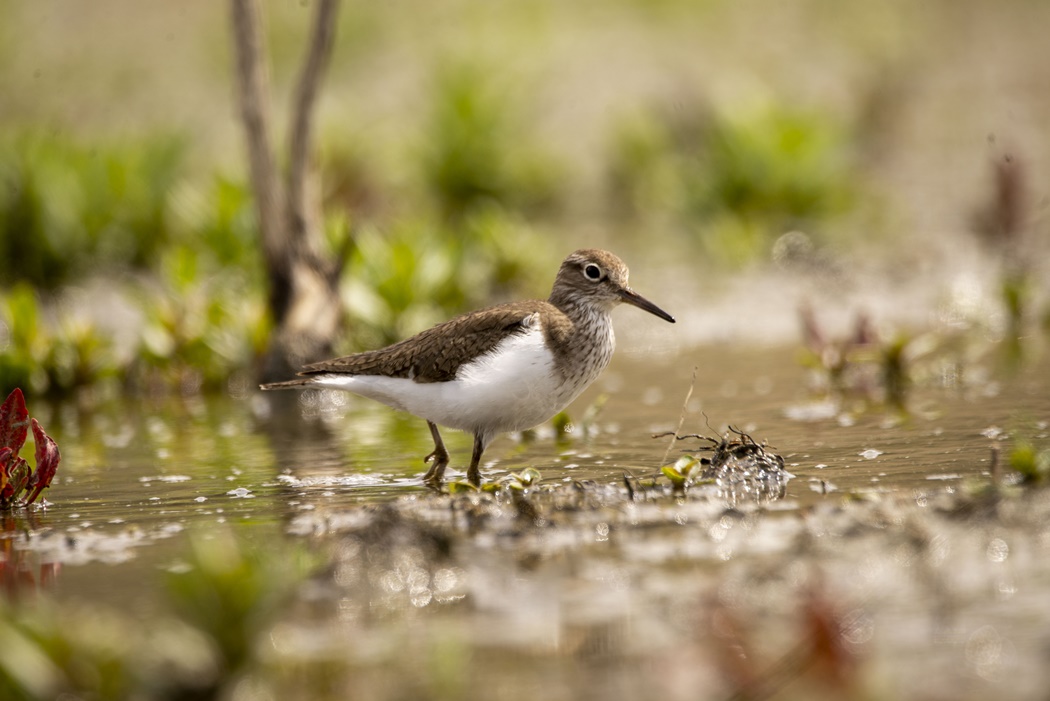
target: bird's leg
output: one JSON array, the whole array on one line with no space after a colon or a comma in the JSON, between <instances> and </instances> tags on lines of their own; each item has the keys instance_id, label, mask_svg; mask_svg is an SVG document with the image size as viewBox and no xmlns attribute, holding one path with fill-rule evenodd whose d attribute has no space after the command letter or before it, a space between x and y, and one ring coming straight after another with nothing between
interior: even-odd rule
<instances>
[{"instance_id":1,"label":"bird's leg","mask_svg":"<svg viewBox=\"0 0 1050 701\"><path fill-rule=\"evenodd\" d=\"M480 487L481 482L481 478L479 466L484 449L484 444L482 438L479 434L475 434L473 448L471 463L467 473L467 480L476 487Z\"/></svg>"},{"instance_id":2,"label":"bird's leg","mask_svg":"<svg viewBox=\"0 0 1050 701\"><path fill-rule=\"evenodd\" d=\"M434 450L424 458L424 462L428 462L433 461L429 469L423 479L425 483L435 486L441 483L444 471L449 461L449 454L443 442L437 427L434 423L428 420L427 423L435 444Z\"/></svg>"}]
</instances>

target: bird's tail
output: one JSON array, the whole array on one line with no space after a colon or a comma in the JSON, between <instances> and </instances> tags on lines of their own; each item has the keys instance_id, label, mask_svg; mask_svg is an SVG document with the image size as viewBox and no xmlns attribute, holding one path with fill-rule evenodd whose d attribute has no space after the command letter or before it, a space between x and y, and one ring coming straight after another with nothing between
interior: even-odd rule
<instances>
[{"instance_id":1,"label":"bird's tail","mask_svg":"<svg viewBox=\"0 0 1050 701\"><path fill-rule=\"evenodd\" d=\"M314 384L314 381L310 378L302 378L292 380L279 382L269 383L259 385L260 389L265 390L294 389Z\"/></svg>"}]
</instances>

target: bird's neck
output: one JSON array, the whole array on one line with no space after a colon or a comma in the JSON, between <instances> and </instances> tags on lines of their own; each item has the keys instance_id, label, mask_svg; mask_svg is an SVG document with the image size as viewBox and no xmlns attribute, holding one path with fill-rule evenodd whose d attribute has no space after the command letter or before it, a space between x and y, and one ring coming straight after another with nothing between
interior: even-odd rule
<instances>
[{"instance_id":1,"label":"bird's neck","mask_svg":"<svg viewBox=\"0 0 1050 701\"><path fill-rule=\"evenodd\" d=\"M560 294L556 288L552 293L548 301L563 314L567 323L563 323L562 334L578 343L588 337L603 337L611 326L611 320L610 309L595 305L585 300L581 300L570 294Z\"/></svg>"},{"instance_id":2,"label":"bird's neck","mask_svg":"<svg viewBox=\"0 0 1050 701\"><path fill-rule=\"evenodd\" d=\"M615 340L610 311L593 305L579 304L570 301L555 305L564 315L560 328L551 329L558 338L553 347L555 363L564 378L573 378L573 383L580 382L584 385L589 384L609 363L615 344Z\"/></svg>"}]
</instances>

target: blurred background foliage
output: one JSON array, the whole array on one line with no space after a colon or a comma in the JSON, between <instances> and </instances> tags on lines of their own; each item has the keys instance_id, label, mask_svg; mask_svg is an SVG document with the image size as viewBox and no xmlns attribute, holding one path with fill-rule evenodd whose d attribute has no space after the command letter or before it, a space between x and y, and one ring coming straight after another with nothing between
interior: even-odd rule
<instances>
[{"instance_id":1,"label":"blurred background foliage","mask_svg":"<svg viewBox=\"0 0 1050 701\"><path fill-rule=\"evenodd\" d=\"M703 259L706 284L770 262L776 240L798 230L817 252L880 251L893 271L955 253L972 228L975 202L988 198L988 164L1002 148L1018 151L1034 183L1047 170L1050 62L1038 31L1050 8L1023 0L992 7L974 0L926 4L805 1L781 3L676 0L563 3L535 0L498 6L469 0L435 4L405 1L389 4L343 3L333 60L317 111L316 190L334 251L349 233L343 288L347 311L344 352L393 341L463 310L515 297L542 295L564 252L583 245L609 245L633 259L680 266ZM88 5L0 2L0 384L59 394L100 386L191 392L221 388L229 376L250 374L271 329L239 125L230 105L231 52L226 4L196 0L150 12L127 0ZM312 3L264 2L276 103L288 99L305 46ZM662 299L689 285L667 283ZM994 54L995 70L980 70Z\"/></svg>"},{"instance_id":2,"label":"blurred background foliage","mask_svg":"<svg viewBox=\"0 0 1050 701\"><path fill-rule=\"evenodd\" d=\"M135 142L85 142L55 130L26 128L3 134L0 143L0 178L5 185L0 192L0 257L17 263L5 267L11 283L22 281L50 291L92 272L129 268L144 269L157 262L158 252L171 240L166 212L169 194L181 172L185 148L182 138L160 134Z\"/></svg>"},{"instance_id":3,"label":"blurred background foliage","mask_svg":"<svg viewBox=\"0 0 1050 701\"><path fill-rule=\"evenodd\" d=\"M740 109L725 112L708 107L649 110L626 122L614 136L610 149L609 188L612 207L619 205L628 215L644 220L656 216L671 216L675 225L699 243L704 254L720 262L741 265L763 258L778 235L797 229L823 234L849 211L864 187L853 155L858 135L832 114L765 99Z\"/></svg>"},{"instance_id":4,"label":"blurred background foliage","mask_svg":"<svg viewBox=\"0 0 1050 701\"><path fill-rule=\"evenodd\" d=\"M432 94L419 154L420 180L426 195L448 219L455 221L463 218L479 207L493 202L529 214L538 214L556 207L559 181L564 177L555 160L527 139L522 139L524 117L529 111L513 78L500 81L491 69L475 63L458 62L439 67L433 80Z\"/></svg>"}]
</instances>

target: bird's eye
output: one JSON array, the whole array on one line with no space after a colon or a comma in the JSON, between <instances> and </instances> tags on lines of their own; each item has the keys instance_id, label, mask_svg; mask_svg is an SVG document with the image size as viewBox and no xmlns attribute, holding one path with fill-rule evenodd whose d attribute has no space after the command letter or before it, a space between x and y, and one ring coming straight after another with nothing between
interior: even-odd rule
<instances>
[{"instance_id":1,"label":"bird's eye","mask_svg":"<svg viewBox=\"0 0 1050 701\"><path fill-rule=\"evenodd\" d=\"M588 264L584 269L584 273L587 278L593 281L598 281L601 277L601 270L598 266L593 264Z\"/></svg>"}]
</instances>

